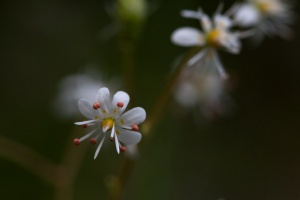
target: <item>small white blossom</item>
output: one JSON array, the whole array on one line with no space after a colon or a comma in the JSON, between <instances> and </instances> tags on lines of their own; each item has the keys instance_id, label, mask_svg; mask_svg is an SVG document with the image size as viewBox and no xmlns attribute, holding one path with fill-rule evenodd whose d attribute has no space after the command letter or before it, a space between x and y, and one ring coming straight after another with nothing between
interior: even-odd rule
<instances>
[{"instance_id":1,"label":"small white blossom","mask_svg":"<svg viewBox=\"0 0 300 200\"><path fill-rule=\"evenodd\" d=\"M129 102L129 98L128 94L122 91L118 91L113 97L111 101L110 97L110 93L108 88L103 87L98 90L94 103L92 105L87 99L81 99L78 103L79 109L83 115L89 119L88 121L78 122L74 123L77 125L81 125L84 127L92 126L96 128L78 140L78 138L74 139L74 143L77 145L82 141L88 138L91 138L90 141L93 144L97 143L98 137L102 138L100 142L95 153L94 159L96 158L103 144L105 138L108 133L110 135L109 139L115 142L116 149L119 154L120 151L124 151L127 149L120 144L122 143L125 145L133 145L138 143L141 139L141 133L137 131L139 129L138 125L144 121L146 117L146 113L144 109L140 107L134 108L124 113L123 113L127 106Z\"/></svg>"},{"instance_id":2,"label":"small white blossom","mask_svg":"<svg viewBox=\"0 0 300 200\"><path fill-rule=\"evenodd\" d=\"M203 30L201 31L195 28L189 27L183 27L178 29L174 31L171 37L172 42L178 45L187 47L194 46L198 46L203 49L188 61L188 66L196 65L200 67L205 67L205 63L201 62L204 60L214 59L217 64L212 67L216 67L222 77L226 77L226 74L217 54L216 49L219 49L235 54L239 53L241 47L239 39L239 34L230 30L232 26L232 22L228 16L222 15L217 12L211 20L206 14L204 14L201 10L195 11L184 10L182 13L183 17L199 19Z\"/></svg>"},{"instance_id":3,"label":"small white blossom","mask_svg":"<svg viewBox=\"0 0 300 200\"><path fill-rule=\"evenodd\" d=\"M100 74L99 72L93 69L86 69L83 73L77 74L71 74L65 77L59 82L58 87L58 91L56 96L53 101L53 107L52 111L54 111L57 116L64 118L77 118L81 116L77 108L78 100L82 98L86 98L90 101L94 101L94 96L97 91L100 87L107 86L111 87L115 92L119 84L117 79L111 79L110 81L106 81Z\"/></svg>"},{"instance_id":4,"label":"small white blossom","mask_svg":"<svg viewBox=\"0 0 300 200\"><path fill-rule=\"evenodd\" d=\"M248 1L239 5L234 15L234 23L240 26L245 27L253 27L253 33L257 40L261 40L264 35L270 36L274 36L276 35L285 38L289 38L292 32L289 27L293 21L293 13L290 9L290 7L287 3L282 0L248 0Z\"/></svg>"},{"instance_id":5,"label":"small white blossom","mask_svg":"<svg viewBox=\"0 0 300 200\"><path fill-rule=\"evenodd\" d=\"M228 79L224 80L214 71L206 71L206 73L200 73L194 70L186 70L181 78L180 83L175 91L175 98L180 105L186 108L189 108L194 111L198 107L205 118L210 119L214 119L216 115L225 115L229 113L232 103L231 99L227 92L228 83Z\"/></svg>"}]
</instances>

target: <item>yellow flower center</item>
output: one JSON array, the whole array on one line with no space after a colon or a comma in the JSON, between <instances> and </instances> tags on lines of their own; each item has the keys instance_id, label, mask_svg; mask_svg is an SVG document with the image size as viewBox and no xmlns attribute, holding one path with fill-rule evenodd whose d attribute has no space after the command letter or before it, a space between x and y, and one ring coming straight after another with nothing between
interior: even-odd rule
<instances>
[{"instance_id":1,"label":"yellow flower center","mask_svg":"<svg viewBox=\"0 0 300 200\"><path fill-rule=\"evenodd\" d=\"M262 13L268 13L270 11L271 7L272 6L268 3L264 2L261 2L257 4L257 6L258 10Z\"/></svg>"},{"instance_id":2,"label":"yellow flower center","mask_svg":"<svg viewBox=\"0 0 300 200\"><path fill-rule=\"evenodd\" d=\"M114 125L115 121L114 119L109 117L110 118L106 118L102 120L101 124L101 128L102 128L104 132L108 130L112 129L113 125Z\"/></svg>"},{"instance_id":3,"label":"yellow flower center","mask_svg":"<svg viewBox=\"0 0 300 200\"><path fill-rule=\"evenodd\" d=\"M207 35L206 38L208 44L212 46L218 46L219 44L218 40L220 35L220 31L216 29L211 30Z\"/></svg>"}]
</instances>

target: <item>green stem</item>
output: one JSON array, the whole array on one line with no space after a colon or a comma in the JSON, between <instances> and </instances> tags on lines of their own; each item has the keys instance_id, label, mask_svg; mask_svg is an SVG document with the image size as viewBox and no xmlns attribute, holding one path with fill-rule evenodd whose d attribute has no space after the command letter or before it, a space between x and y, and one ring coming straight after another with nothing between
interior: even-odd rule
<instances>
[{"instance_id":1,"label":"green stem","mask_svg":"<svg viewBox=\"0 0 300 200\"><path fill-rule=\"evenodd\" d=\"M126 35L124 34L125 35L121 35L120 42L120 48L122 52L122 60L123 70L123 74L125 89L130 95L132 100L135 98L133 97L135 88L134 87L134 65L135 45L133 40L132 42L130 38L126 38ZM130 102L133 103L132 101Z\"/></svg>"},{"instance_id":2,"label":"green stem","mask_svg":"<svg viewBox=\"0 0 300 200\"><path fill-rule=\"evenodd\" d=\"M0 156L24 168L46 181L53 185L56 185L57 183L55 176L55 175L57 171L57 165L53 162L47 158L28 147L17 142L7 138L3 136L0 136Z\"/></svg>"},{"instance_id":3,"label":"green stem","mask_svg":"<svg viewBox=\"0 0 300 200\"><path fill-rule=\"evenodd\" d=\"M188 61L195 53L196 49L191 49L183 58L180 62L171 76L170 80L168 82L155 103L147 119L143 124L141 128L144 135L148 135L160 120L163 116L164 110L165 112L164 108L166 108L173 91L173 90L177 83L184 68L185 68Z\"/></svg>"},{"instance_id":4,"label":"green stem","mask_svg":"<svg viewBox=\"0 0 300 200\"><path fill-rule=\"evenodd\" d=\"M175 85L176 85L179 78L187 62L194 53L194 48L192 51L185 55L176 69L173 73L168 83L158 98L158 99L154 105L146 122L143 124L141 132L145 135L150 135L151 132L153 132L153 127L156 126L162 116L164 109L169 101L171 95ZM128 180L135 166L136 160L132 159L128 157L124 157L118 173L117 177L111 185L110 192L107 200L117 200L122 199ZM145 141L145 136L143 139L143 144ZM142 143L137 146L141 147Z\"/></svg>"},{"instance_id":5,"label":"green stem","mask_svg":"<svg viewBox=\"0 0 300 200\"><path fill-rule=\"evenodd\" d=\"M71 138L67 141L70 141L65 151L63 159L56 177L57 177L57 182L60 184L56 184L55 187L54 199L57 200L72 200L73 198L73 191L74 183L82 162L88 146L88 143L84 143L80 144L80 148L76 147L73 143ZM75 134L70 134L73 135Z\"/></svg>"},{"instance_id":6,"label":"green stem","mask_svg":"<svg viewBox=\"0 0 300 200\"><path fill-rule=\"evenodd\" d=\"M76 148L72 142L68 145L65 153L63 161L61 164L56 164L47 158L28 147L17 142L2 136L0 136L0 156L26 169L37 176L54 186L55 190L54 199L57 200L71 200L73 197L73 185L81 163L86 151L88 144L82 144L80 148ZM72 141L71 139L68 141Z\"/></svg>"}]
</instances>

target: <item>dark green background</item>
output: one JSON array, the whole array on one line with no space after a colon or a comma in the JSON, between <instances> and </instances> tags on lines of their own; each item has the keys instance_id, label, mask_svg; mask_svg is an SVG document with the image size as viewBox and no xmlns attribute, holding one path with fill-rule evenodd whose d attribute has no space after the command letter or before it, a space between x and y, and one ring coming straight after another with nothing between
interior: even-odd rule
<instances>
[{"instance_id":1,"label":"dark green background","mask_svg":"<svg viewBox=\"0 0 300 200\"><path fill-rule=\"evenodd\" d=\"M246 44L239 56L221 53L222 60L227 69L234 71L238 74L238 85L232 95L237 105L236 113L231 117L209 122L201 120L199 125L195 125L191 114L184 117L176 116L177 106L173 104L161 122L154 136L145 143L141 151L141 157L129 182L125 199L130 200L200 199L207 200L216 200L221 197L230 200L300 200L300 94L300 80L299 27L296 22L294 39L290 41L279 39L267 39L259 48L252 49ZM68 1L64 0L56 1L8 1L1 1L0 35L1 47L0 61L1 121L1 130L0 134L27 145L56 162L60 162L66 145L72 142L70 133L74 126L72 121L61 121L53 115L50 105L57 92L57 84L64 76L82 71L87 64L95 64L109 76L122 75L120 52L115 38L105 41L101 40L100 33L113 21L104 8L113 1ZM149 111L161 89L168 79L171 65L177 57L188 49L175 46L170 41L170 33L179 26L198 26L198 21L181 18L179 14L181 9L195 9L201 5L207 13L212 13L219 3L217 0L206 1L188 0L157 0L148 2L153 12L148 18L142 34L137 57L135 81L136 85L135 104ZM93 161L94 147L89 148L75 183L75 199L104 199L107 194L104 180L118 169L120 158L113 147L106 143L107 149L100 152L97 160ZM53 199L53 187L27 171L4 158L0 158L0 199ZM233 1L224 1L227 9Z\"/></svg>"}]
</instances>

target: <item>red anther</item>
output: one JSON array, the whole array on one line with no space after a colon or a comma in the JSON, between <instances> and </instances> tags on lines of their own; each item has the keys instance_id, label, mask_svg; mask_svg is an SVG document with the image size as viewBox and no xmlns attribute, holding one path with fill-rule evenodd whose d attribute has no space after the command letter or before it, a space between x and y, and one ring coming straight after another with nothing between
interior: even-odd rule
<instances>
[{"instance_id":1,"label":"red anther","mask_svg":"<svg viewBox=\"0 0 300 200\"><path fill-rule=\"evenodd\" d=\"M122 102L118 102L117 105L120 109L121 108L124 106L124 103Z\"/></svg>"},{"instance_id":2,"label":"red anther","mask_svg":"<svg viewBox=\"0 0 300 200\"><path fill-rule=\"evenodd\" d=\"M125 146L121 146L123 147L120 147L121 152L125 152L126 151L126 147Z\"/></svg>"},{"instance_id":3,"label":"red anther","mask_svg":"<svg viewBox=\"0 0 300 200\"><path fill-rule=\"evenodd\" d=\"M82 126L83 128L87 128L88 125L87 124L83 124Z\"/></svg>"},{"instance_id":4,"label":"red anther","mask_svg":"<svg viewBox=\"0 0 300 200\"><path fill-rule=\"evenodd\" d=\"M73 142L74 142L75 145L79 145L80 143L79 139L77 138L75 138Z\"/></svg>"},{"instance_id":5,"label":"red anther","mask_svg":"<svg viewBox=\"0 0 300 200\"><path fill-rule=\"evenodd\" d=\"M109 141L114 141L114 138L112 137L108 138L111 140Z\"/></svg>"},{"instance_id":6,"label":"red anther","mask_svg":"<svg viewBox=\"0 0 300 200\"><path fill-rule=\"evenodd\" d=\"M138 131L139 129L140 128L136 125L132 125L132 130L134 131Z\"/></svg>"},{"instance_id":7,"label":"red anther","mask_svg":"<svg viewBox=\"0 0 300 200\"><path fill-rule=\"evenodd\" d=\"M91 144L96 144L97 142L98 141L94 138L91 138L90 141Z\"/></svg>"},{"instance_id":8,"label":"red anther","mask_svg":"<svg viewBox=\"0 0 300 200\"><path fill-rule=\"evenodd\" d=\"M96 110L102 106L99 104L101 103L97 102L93 104L93 108Z\"/></svg>"}]
</instances>

